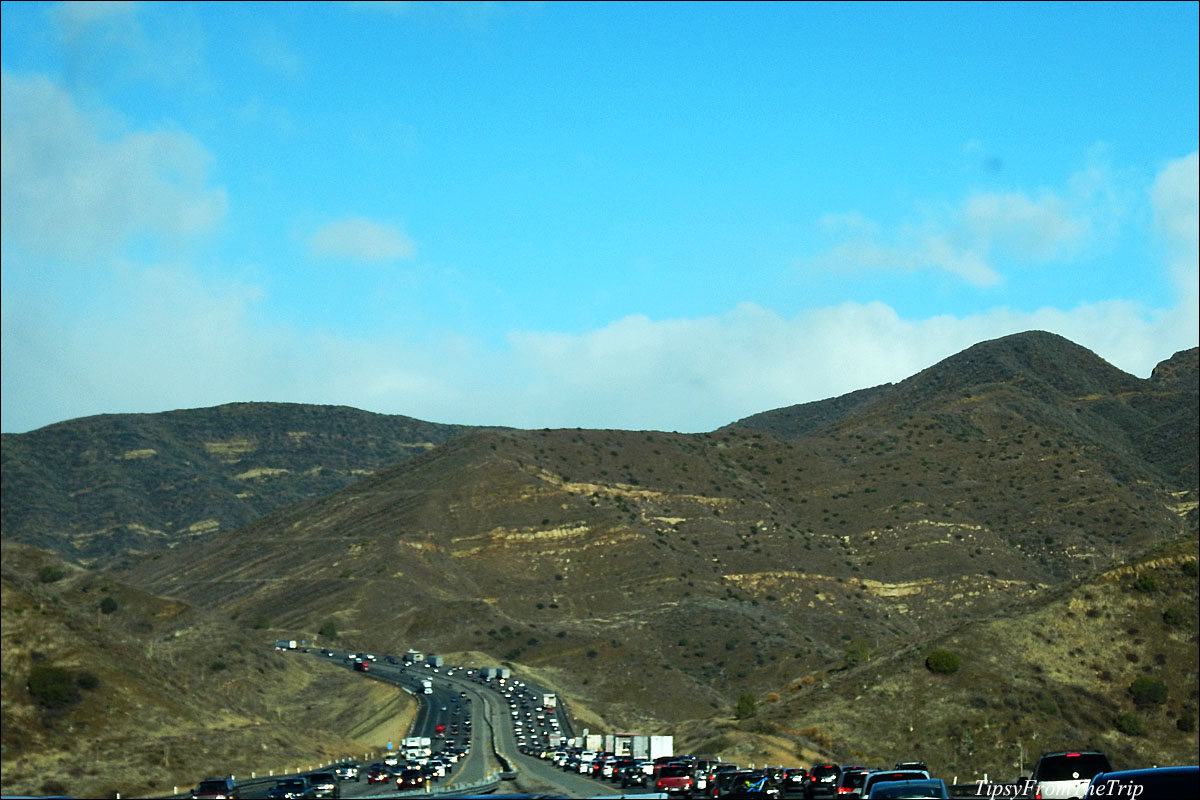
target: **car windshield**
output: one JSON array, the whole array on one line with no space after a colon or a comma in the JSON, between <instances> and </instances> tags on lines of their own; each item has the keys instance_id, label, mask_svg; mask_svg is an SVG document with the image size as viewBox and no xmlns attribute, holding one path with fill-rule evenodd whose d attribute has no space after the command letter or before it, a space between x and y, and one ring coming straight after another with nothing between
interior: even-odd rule
<instances>
[{"instance_id":1,"label":"car windshield","mask_svg":"<svg viewBox=\"0 0 1200 800\"><path fill-rule=\"evenodd\" d=\"M687 776L689 773L687 769L682 767L663 767L660 772L660 777L668 778L681 777Z\"/></svg>"},{"instance_id":2,"label":"car windshield","mask_svg":"<svg viewBox=\"0 0 1200 800\"><path fill-rule=\"evenodd\" d=\"M303 779L285 779L277 782L276 788L287 789L303 789L307 787L307 781Z\"/></svg>"},{"instance_id":3,"label":"car windshield","mask_svg":"<svg viewBox=\"0 0 1200 800\"><path fill-rule=\"evenodd\" d=\"M214 780L201 782L197 788L198 792L217 792L226 791L228 788L228 784L223 780Z\"/></svg>"},{"instance_id":4,"label":"car windshield","mask_svg":"<svg viewBox=\"0 0 1200 800\"><path fill-rule=\"evenodd\" d=\"M1102 772L1110 771L1111 767L1108 760L1104 755L1097 753L1085 754L1055 756L1043 759L1038 768L1037 776L1038 781L1065 781L1089 779Z\"/></svg>"}]
</instances>

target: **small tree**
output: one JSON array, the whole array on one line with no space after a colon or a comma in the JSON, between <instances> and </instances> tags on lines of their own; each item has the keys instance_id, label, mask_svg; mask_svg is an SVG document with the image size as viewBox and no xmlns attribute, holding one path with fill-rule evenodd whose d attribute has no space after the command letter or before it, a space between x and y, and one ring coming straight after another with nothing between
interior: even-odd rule
<instances>
[{"instance_id":1,"label":"small tree","mask_svg":"<svg viewBox=\"0 0 1200 800\"><path fill-rule=\"evenodd\" d=\"M1135 713L1125 712L1118 715L1114 721L1114 727L1122 733L1131 736L1142 736L1144 732L1142 721Z\"/></svg>"},{"instance_id":2,"label":"small tree","mask_svg":"<svg viewBox=\"0 0 1200 800\"><path fill-rule=\"evenodd\" d=\"M28 686L29 691L38 704L48 709L61 709L71 706L79 700L79 696L72 673L63 667L36 666L31 671Z\"/></svg>"},{"instance_id":3,"label":"small tree","mask_svg":"<svg viewBox=\"0 0 1200 800\"><path fill-rule=\"evenodd\" d=\"M1145 676L1141 676L1134 680L1130 685L1128 690L1135 704L1140 706L1151 705L1160 705L1166 702L1167 696L1167 687L1165 683Z\"/></svg>"},{"instance_id":4,"label":"small tree","mask_svg":"<svg viewBox=\"0 0 1200 800\"><path fill-rule=\"evenodd\" d=\"M53 583L58 581L65 577L66 573L62 568L54 565L47 565L40 568L38 572L38 578L41 583Z\"/></svg>"},{"instance_id":5,"label":"small tree","mask_svg":"<svg viewBox=\"0 0 1200 800\"><path fill-rule=\"evenodd\" d=\"M332 639L336 639L339 634L335 623L331 620L326 620L319 628L318 632L321 637Z\"/></svg>"},{"instance_id":6,"label":"small tree","mask_svg":"<svg viewBox=\"0 0 1200 800\"><path fill-rule=\"evenodd\" d=\"M735 716L739 719L746 719L752 716L756 713L758 702L754 694L746 690L739 695L735 708Z\"/></svg>"},{"instance_id":7,"label":"small tree","mask_svg":"<svg viewBox=\"0 0 1200 800\"><path fill-rule=\"evenodd\" d=\"M851 640L847 645L844 652L844 663L846 667L852 667L865 662L869 659L870 655L869 645L865 638L858 637Z\"/></svg>"},{"instance_id":8,"label":"small tree","mask_svg":"<svg viewBox=\"0 0 1200 800\"><path fill-rule=\"evenodd\" d=\"M117 611L119 607L119 605L115 598L106 595L99 603L99 610L105 614L111 614Z\"/></svg>"},{"instance_id":9,"label":"small tree","mask_svg":"<svg viewBox=\"0 0 1200 800\"><path fill-rule=\"evenodd\" d=\"M927 669L936 674L953 674L959 670L961 663L961 659L957 654L951 651L943 649L938 649L929 653L925 662Z\"/></svg>"}]
</instances>

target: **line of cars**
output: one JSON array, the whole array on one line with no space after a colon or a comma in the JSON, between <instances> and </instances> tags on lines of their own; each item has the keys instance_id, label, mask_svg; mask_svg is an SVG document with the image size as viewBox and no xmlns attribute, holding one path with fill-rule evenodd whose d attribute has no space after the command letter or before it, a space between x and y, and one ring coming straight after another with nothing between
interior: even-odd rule
<instances>
[{"instance_id":1,"label":"line of cars","mask_svg":"<svg viewBox=\"0 0 1200 800\"><path fill-rule=\"evenodd\" d=\"M923 762L902 762L889 769L819 763L807 770L801 767L769 767L749 770L711 757L665 756L651 760L576 749L526 751L551 761L562 769L641 791L653 791L673 797L751 800L794 798L806 800L840 800L854 798L924 798L944 800L952 796L944 780L933 777ZM1200 766L1171 767L1115 772L1106 756L1098 751L1066 751L1043 754L1031 776L1007 784L983 783L970 787L974 796L990 798L1085 798L1112 796L1153 800L1157 798L1200 797Z\"/></svg>"},{"instance_id":2,"label":"line of cars","mask_svg":"<svg viewBox=\"0 0 1200 800\"><path fill-rule=\"evenodd\" d=\"M358 780L358 768L356 762L347 761L330 770L321 770L299 775L279 777L265 795L272 800L282 800L326 798L337 800L341 797L340 782L346 780ZM190 794L191 800L236 800L244 795L232 778L210 778L200 782Z\"/></svg>"},{"instance_id":3,"label":"line of cars","mask_svg":"<svg viewBox=\"0 0 1200 800\"><path fill-rule=\"evenodd\" d=\"M827 764L814 765L811 770L796 766L749 769L711 756L671 755L649 759L576 749L525 751L549 760L563 770L618 784L624 789L662 793L670 797L701 798L802 798L808 800L868 797L873 783L906 781L908 790L931 793L912 796L948 797L944 781L932 778L924 765L914 762L897 765L896 769L884 771Z\"/></svg>"}]
</instances>

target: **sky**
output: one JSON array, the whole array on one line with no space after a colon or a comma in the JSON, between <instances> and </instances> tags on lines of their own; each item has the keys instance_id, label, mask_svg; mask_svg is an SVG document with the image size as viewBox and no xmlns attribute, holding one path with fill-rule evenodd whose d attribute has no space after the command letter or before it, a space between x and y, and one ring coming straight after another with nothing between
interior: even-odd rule
<instances>
[{"instance_id":1,"label":"sky","mask_svg":"<svg viewBox=\"0 0 1200 800\"><path fill-rule=\"evenodd\" d=\"M1054 331L1143 379L1157 363L1198 343L1198 187L1200 3L239 3L2 3L1 429L14 434L76 417L262 401L332 404L455 424L708 431L751 414L901 380L978 342L1028 330Z\"/></svg>"}]
</instances>

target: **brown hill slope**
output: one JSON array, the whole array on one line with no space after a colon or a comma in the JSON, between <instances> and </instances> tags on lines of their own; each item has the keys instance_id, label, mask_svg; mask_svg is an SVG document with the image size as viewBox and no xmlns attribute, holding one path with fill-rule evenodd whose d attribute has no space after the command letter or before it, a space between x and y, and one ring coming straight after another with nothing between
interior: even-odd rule
<instances>
[{"instance_id":1,"label":"brown hill slope","mask_svg":"<svg viewBox=\"0 0 1200 800\"><path fill-rule=\"evenodd\" d=\"M192 786L202 777L273 769L277 772L349 756L358 757L404 730L404 724L372 732L372 725L392 716L404 719L416 705L399 689L368 681L313 659L272 652L262 641L271 631L259 631L252 637L216 615L146 593L107 577L71 566L48 553L5 541L0 579L0 652L3 658L0 735L4 752L0 782L5 795L140 796L170 794L173 785ZM375 721L363 709L379 711Z\"/></svg>"},{"instance_id":2,"label":"brown hill slope","mask_svg":"<svg viewBox=\"0 0 1200 800\"><path fill-rule=\"evenodd\" d=\"M24 434L4 434L0 456L3 487L2 522L4 537L54 551L67 558L84 562L170 547L182 540L236 528L292 502L331 493L370 472L426 451L469 429L464 426L442 425L400 416L381 415L343 407L269 403L237 403L217 407L148 414L105 415L63 422Z\"/></svg>"},{"instance_id":3,"label":"brown hill slope","mask_svg":"<svg viewBox=\"0 0 1200 800\"><path fill-rule=\"evenodd\" d=\"M1056 334L1035 331L983 342L951 357L895 385L886 385L837 398L760 413L727 426L765 431L784 439L798 438L817 431L895 429L912 413L938 416L967 435L993 435L998 417L1012 414L1046 428L1076 447L1098 447L1124 456L1121 464L1153 469L1182 491L1196 487L1195 457L1169 442L1196 441L1200 371L1197 365L1197 349L1181 352L1158 366L1149 380L1142 380L1122 372L1085 349Z\"/></svg>"},{"instance_id":4,"label":"brown hill slope","mask_svg":"<svg viewBox=\"0 0 1200 800\"><path fill-rule=\"evenodd\" d=\"M573 430L474 432L327 497L285 509L240 530L143 561L128 575L142 586L247 619L263 615L278 624L312 632L331 619L349 642L377 649L477 650L554 673L567 691L607 709L615 721L694 719L728 707L742 690L760 690L841 663L847 640L868 636L882 652L911 646L1038 598L1049 588L1099 572L1167 541L1194 535L1196 491L1183 492L1129 443L1118 418L1132 393L1159 391L1074 347L1043 349L1041 336L989 344L982 359L961 359L874 395L862 410L791 441L740 427L705 435ZM1112 396L1122 398L1116 410L1094 411L1086 402L1104 406ZM1176 443L1187 456L1196 459L1195 439Z\"/></svg>"}]
</instances>

